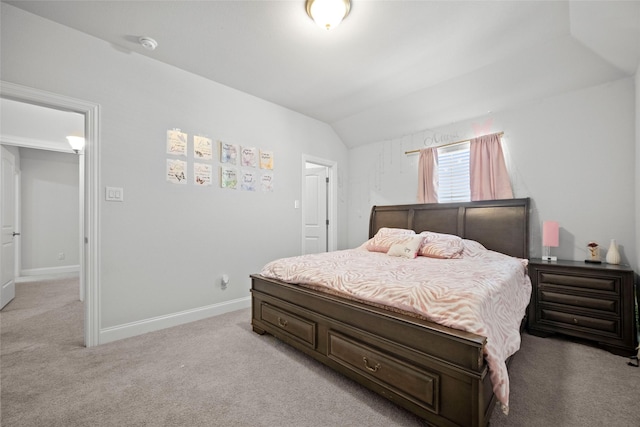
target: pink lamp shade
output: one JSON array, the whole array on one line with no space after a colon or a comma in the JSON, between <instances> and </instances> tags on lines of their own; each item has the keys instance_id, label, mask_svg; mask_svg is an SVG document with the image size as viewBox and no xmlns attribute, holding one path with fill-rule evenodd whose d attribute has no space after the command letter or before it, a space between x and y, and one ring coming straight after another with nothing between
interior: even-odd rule
<instances>
[{"instance_id":1,"label":"pink lamp shade","mask_svg":"<svg viewBox=\"0 0 640 427\"><path fill-rule=\"evenodd\" d=\"M559 247L559 225L557 221L544 221L543 224L543 237L542 235L543 246L552 247Z\"/></svg>"}]
</instances>

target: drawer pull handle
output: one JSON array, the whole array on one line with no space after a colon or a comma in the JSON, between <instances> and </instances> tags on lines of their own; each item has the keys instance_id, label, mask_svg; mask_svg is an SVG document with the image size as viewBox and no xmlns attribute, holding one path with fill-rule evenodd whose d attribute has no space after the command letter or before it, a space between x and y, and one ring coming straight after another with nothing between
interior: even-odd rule
<instances>
[{"instance_id":1,"label":"drawer pull handle","mask_svg":"<svg viewBox=\"0 0 640 427\"><path fill-rule=\"evenodd\" d=\"M578 324L578 321L575 317L573 320L574 324Z\"/></svg>"},{"instance_id":2,"label":"drawer pull handle","mask_svg":"<svg viewBox=\"0 0 640 427\"><path fill-rule=\"evenodd\" d=\"M278 325L283 328L285 328L287 326L288 322L287 320L284 320L280 317L278 317Z\"/></svg>"},{"instance_id":3,"label":"drawer pull handle","mask_svg":"<svg viewBox=\"0 0 640 427\"><path fill-rule=\"evenodd\" d=\"M369 366L368 361L366 357L363 357L364 365L366 369L372 372L376 372L380 369L381 365L378 363L373 367Z\"/></svg>"}]
</instances>

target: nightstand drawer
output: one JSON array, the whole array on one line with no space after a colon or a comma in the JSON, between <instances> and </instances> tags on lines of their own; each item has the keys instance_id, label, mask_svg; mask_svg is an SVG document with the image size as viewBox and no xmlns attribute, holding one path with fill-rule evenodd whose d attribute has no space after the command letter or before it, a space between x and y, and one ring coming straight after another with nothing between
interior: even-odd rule
<instances>
[{"instance_id":1,"label":"nightstand drawer","mask_svg":"<svg viewBox=\"0 0 640 427\"><path fill-rule=\"evenodd\" d=\"M618 300L599 299L556 292L545 288L546 289L539 289L539 303L552 303L575 307L591 309L613 314L619 314L619 304Z\"/></svg>"},{"instance_id":2,"label":"nightstand drawer","mask_svg":"<svg viewBox=\"0 0 640 427\"><path fill-rule=\"evenodd\" d=\"M567 286L578 288L608 292L619 294L619 280L611 277L585 277L581 276L546 272L540 272L538 284L551 284Z\"/></svg>"},{"instance_id":3,"label":"nightstand drawer","mask_svg":"<svg viewBox=\"0 0 640 427\"><path fill-rule=\"evenodd\" d=\"M541 311L541 320L546 323L551 322L562 325L570 325L574 327L586 328L592 330L610 333L617 336L619 333L619 323L617 320L603 319L595 318L557 311L553 310L543 309Z\"/></svg>"}]
</instances>

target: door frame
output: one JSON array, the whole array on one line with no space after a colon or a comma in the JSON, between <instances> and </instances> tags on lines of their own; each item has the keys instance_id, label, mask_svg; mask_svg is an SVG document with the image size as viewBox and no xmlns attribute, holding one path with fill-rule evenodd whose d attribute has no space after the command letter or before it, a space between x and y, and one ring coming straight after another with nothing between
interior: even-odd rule
<instances>
[{"instance_id":1,"label":"door frame","mask_svg":"<svg viewBox=\"0 0 640 427\"><path fill-rule=\"evenodd\" d=\"M86 143L83 155L79 158L81 174L84 170L84 180L80 184L80 190L84 189L84 202L81 210L80 233L82 248L80 252L80 283L84 290L84 343L86 347L93 347L100 343L100 295L99 270L100 266L99 245L99 145L100 105L29 87L3 81L0 81L0 97L17 101L55 109L83 114L85 118L85 135Z\"/></svg>"},{"instance_id":2,"label":"door frame","mask_svg":"<svg viewBox=\"0 0 640 427\"><path fill-rule=\"evenodd\" d=\"M301 196L303 213L305 208L304 203L306 199L306 192L305 177L306 163L312 163L321 166L327 167L329 181L328 192L328 212L329 226L327 231L328 247L329 252L337 250L337 186L338 166L336 161L329 160L305 154L302 154L301 179ZM305 240L305 232L304 215L301 215L301 254L304 250Z\"/></svg>"}]
</instances>

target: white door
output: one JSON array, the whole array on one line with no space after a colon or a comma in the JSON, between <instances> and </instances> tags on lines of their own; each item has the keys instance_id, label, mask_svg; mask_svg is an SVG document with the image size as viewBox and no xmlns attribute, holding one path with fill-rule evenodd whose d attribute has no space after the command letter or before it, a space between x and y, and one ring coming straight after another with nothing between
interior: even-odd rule
<instances>
[{"instance_id":1,"label":"white door","mask_svg":"<svg viewBox=\"0 0 640 427\"><path fill-rule=\"evenodd\" d=\"M303 212L305 224L304 254L319 253L328 251L328 246L327 231L329 226L328 221L327 189L328 185L328 174L327 167L315 167L305 169L305 190L303 204Z\"/></svg>"},{"instance_id":2,"label":"white door","mask_svg":"<svg viewBox=\"0 0 640 427\"><path fill-rule=\"evenodd\" d=\"M15 229L15 210L14 206L15 198L15 156L4 147L0 147L0 190L1 206L0 210L1 240L0 263L1 268L0 275L0 310L15 297L15 289L14 238L16 234Z\"/></svg>"}]
</instances>

